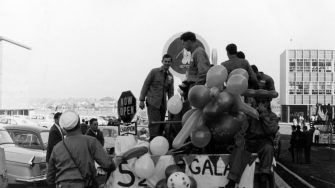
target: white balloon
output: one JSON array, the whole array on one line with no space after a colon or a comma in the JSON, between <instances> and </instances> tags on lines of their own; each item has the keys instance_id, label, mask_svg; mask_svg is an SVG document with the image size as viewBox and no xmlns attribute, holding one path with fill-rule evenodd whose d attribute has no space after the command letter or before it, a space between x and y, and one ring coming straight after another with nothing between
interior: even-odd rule
<instances>
[{"instance_id":1,"label":"white balloon","mask_svg":"<svg viewBox=\"0 0 335 188\"><path fill-rule=\"evenodd\" d=\"M158 156L164 155L168 152L169 148L169 143L167 139L165 137L161 136L158 136L154 138L150 143L150 150L153 156L154 155L160 155Z\"/></svg>"},{"instance_id":2,"label":"white balloon","mask_svg":"<svg viewBox=\"0 0 335 188\"><path fill-rule=\"evenodd\" d=\"M174 114L178 114L181 110L183 106L183 104L180 96L179 95L175 95L169 99L167 104L167 108L170 113Z\"/></svg>"},{"instance_id":3,"label":"white balloon","mask_svg":"<svg viewBox=\"0 0 335 188\"><path fill-rule=\"evenodd\" d=\"M168 188L189 188L191 184L191 182L189 178L185 173L181 172L176 172L172 174L168 177L167 184Z\"/></svg>"},{"instance_id":4,"label":"white balloon","mask_svg":"<svg viewBox=\"0 0 335 188\"><path fill-rule=\"evenodd\" d=\"M155 167L154 163L149 154L146 154L140 157L140 158L136 160L135 165L135 173L138 177L143 178L148 178L152 176L154 172Z\"/></svg>"}]
</instances>

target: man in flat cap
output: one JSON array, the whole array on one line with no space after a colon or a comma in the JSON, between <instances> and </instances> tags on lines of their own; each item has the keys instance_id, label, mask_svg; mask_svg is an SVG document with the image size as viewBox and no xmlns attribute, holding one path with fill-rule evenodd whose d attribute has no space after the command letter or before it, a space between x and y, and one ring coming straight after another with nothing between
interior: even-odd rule
<instances>
[{"instance_id":1,"label":"man in flat cap","mask_svg":"<svg viewBox=\"0 0 335 188\"><path fill-rule=\"evenodd\" d=\"M73 111L65 111L61 116L59 122L60 126L67 132L67 137L62 141L61 141L54 147L49 160L47 179L50 184L55 184L57 188L71 188L69 187L83 188L86 186L97 187L95 180L96 169L95 168L95 161L106 171L111 171L115 170L116 166L112 158L109 157L98 140L90 136L82 135L80 125L79 115Z\"/></svg>"}]
</instances>

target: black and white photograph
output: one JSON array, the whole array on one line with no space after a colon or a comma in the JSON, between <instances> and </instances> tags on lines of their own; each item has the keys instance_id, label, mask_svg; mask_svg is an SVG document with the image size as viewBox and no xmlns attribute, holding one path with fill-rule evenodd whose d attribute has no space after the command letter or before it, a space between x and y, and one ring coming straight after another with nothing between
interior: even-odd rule
<instances>
[{"instance_id":1,"label":"black and white photograph","mask_svg":"<svg viewBox=\"0 0 335 188\"><path fill-rule=\"evenodd\" d=\"M0 188L335 188L335 1L329 0L207 0L0 0Z\"/></svg>"}]
</instances>

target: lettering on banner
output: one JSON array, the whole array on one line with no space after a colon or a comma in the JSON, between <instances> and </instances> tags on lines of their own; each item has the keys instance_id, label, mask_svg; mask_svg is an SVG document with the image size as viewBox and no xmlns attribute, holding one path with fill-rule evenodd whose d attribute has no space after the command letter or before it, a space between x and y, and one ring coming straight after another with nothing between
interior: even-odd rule
<instances>
[{"instance_id":1,"label":"lettering on banner","mask_svg":"<svg viewBox=\"0 0 335 188\"><path fill-rule=\"evenodd\" d=\"M200 164L198 159L194 159L189 165L188 167L191 173L195 175L199 175L199 174L203 175L207 173L205 172L209 172L211 174L209 175L222 176L226 176L227 172L231 169L230 168L229 164L225 165L224 171L219 171L217 164L212 164L210 160L208 159L205 160L202 165Z\"/></svg>"},{"instance_id":2,"label":"lettering on banner","mask_svg":"<svg viewBox=\"0 0 335 188\"><path fill-rule=\"evenodd\" d=\"M130 177L130 178L129 182L123 182L119 180L118 179L117 185L121 186L122 187L131 187L135 185L136 181L136 177L132 171L125 169L124 170L122 166L128 164L127 161L125 161L121 163L120 164L118 168L119 171L121 175L125 175ZM146 179L141 179L143 180L138 181L138 185L136 186L141 187L146 187L148 186L146 182Z\"/></svg>"}]
</instances>

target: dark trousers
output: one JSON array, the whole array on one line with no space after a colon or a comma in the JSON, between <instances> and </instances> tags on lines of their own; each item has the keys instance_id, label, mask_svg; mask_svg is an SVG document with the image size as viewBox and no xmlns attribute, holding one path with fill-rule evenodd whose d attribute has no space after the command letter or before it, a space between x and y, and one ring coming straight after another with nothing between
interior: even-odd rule
<instances>
[{"instance_id":1,"label":"dark trousers","mask_svg":"<svg viewBox=\"0 0 335 188\"><path fill-rule=\"evenodd\" d=\"M304 153L305 163L310 163L310 156L311 146L306 146L304 149Z\"/></svg>"},{"instance_id":2,"label":"dark trousers","mask_svg":"<svg viewBox=\"0 0 335 188\"><path fill-rule=\"evenodd\" d=\"M272 144L265 141L266 142L258 142L251 144L247 142L246 145L247 151L258 154L258 157L260 161L259 165L260 173L269 174L273 173L271 171L274 155L274 148Z\"/></svg>"},{"instance_id":3,"label":"dark trousers","mask_svg":"<svg viewBox=\"0 0 335 188\"><path fill-rule=\"evenodd\" d=\"M319 144L319 135L315 135L314 139L315 137L314 142L317 144Z\"/></svg>"},{"instance_id":4,"label":"dark trousers","mask_svg":"<svg viewBox=\"0 0 335 188\"><path fill-rule=\"evenodd\" d=\"M235 148L229 158L229 163L231 168L228 175L228 179L238 183L240 182L240 179L246 167L250 160L251 154L250 152L243 150L240 148Z\"/></svg>"},{"instance_id":5,"label":"dark trousers","mask_svg":"<svg viewBox=\"0 0 335 188\"><path fill-rule=\"evenodd\" d=\"M152 122L157 121L163 121L165 120L166 108L165 106L161 106L159 109L147 103L147 110L149 122L149 126L150 142L154 137L159 136L163 136L164 128L165 128L165 124L152 124Z\"/></svg>"},{"instance_id":6,"label":"dark trousers","mask_svg":"<svg viewBox=\"0 0 335 188\"><path fill-rule=\"evenodd\" d=\"M288 149L291 155L292 161L293 163L295 161L294 148L292 144L289 149Z\"/></svg>"}]
</instances>

